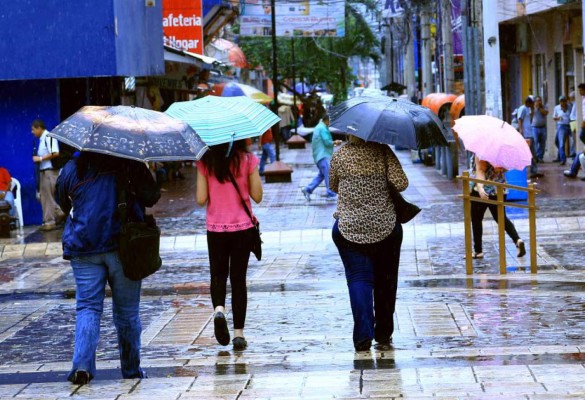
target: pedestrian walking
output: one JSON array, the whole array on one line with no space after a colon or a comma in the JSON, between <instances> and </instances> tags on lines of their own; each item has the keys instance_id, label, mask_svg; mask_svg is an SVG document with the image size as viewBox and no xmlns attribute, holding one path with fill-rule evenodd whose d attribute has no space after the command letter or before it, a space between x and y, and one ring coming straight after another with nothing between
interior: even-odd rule
<instances>
[{"instance_id":1,"label":"pedestrian walking","mask_svg":"<svg viewBox=\"0 0 585 400\"><path fill-rule=\"evenodd\" d=\"M536 157L536 161L542 163L546 147L547 132L546 127L546 117L550 113L543 104L541 96L536 96L534 102L534 106L533 117L531 123L533 135L535 143Z\"/></svg>"},{"instance_id":2,"label":"pedestrian walking","mask_svg":"<svg viewBox=\"0 0 585 400\"><path fill-rule=\"evenodd\" d=\"M259 167L259 172L260 176L264 176L264 171L267 160L270 159L270 163L274 163L276 160L276 155L275 150L273 144L273 137L271 129L269 129L260 137L260 144L262 151Z\"/></svg>"},{"instance_id":3,"label":"pedestrian walking","mask_svg":"<svg viewBox=\"0 0 585 400\"><path fill-rule=\"evenodd\" d=\"M472 254L472 258L481 260L484 256L482 244L483 228L482 223L486 209L488 208L494 220L498 223L498 210L497 205L473 201L471 203L471 216L474 250ZM480 159L474 155L471 167L470 176L478 179L501 183L506 183L505 174L506 170L500 167L494 166L488 162ZM497 201L497 189L495 185L485 185L481 183L473 183L471 195L473 197ZM524 241L519 236L514 225L505 214L504 209L505 230L518 249L517 253L517 257L523 257L526 253Z\"/></svg>"},{"instance_id":4,"label":"pedestrian walking","mask_svg":"<svg viewBox=\"0 0 585 400\"><path fill-rule=\"evenodd\" d=\"M531 95L526 98L524 105L518 108L518 129L528 143L532 156L530 171L530 178L539 178L544 176L543 174L538 172L536 146L536 142L532 125L532 121L535 113L534 108L535 102Z\"/></svg>"},{"instance_id":5,"label":"pedestrian walking","mask_svg":"<svg viewBox=\"0 0 585 400\"><path fill-rule=\"evenodd\" d=\"M565 96L559 96L559 104L554 109L553 118L557 123L556 141L558 142L559 156L560 165L566 165L567 155L565 149L566 144L569 142L569 138L571 134L570 123L570 114L571 110L567 104L567 100Z\"/></svg>"},{"instance_id":6,"label":"pedestrian walking","mask_svg":"<svg viewBox=\"0 0 585 400\"><path fill-rule=\"evenodd\" d=\"M574 158L570 169L563 172L566 177L572 178L576 178L581 167L585 162L585 152L581 152L580 154L576 154L576 157ZM581 96L582 104L582 112L585 112L585 82L578 85L579 96ZM580 128L579 139L581 142L585 144L585 120L583 120ZM573 106L571 113L571 119L575 118L575 124L576 126L577 114L577 107L576 102ZM581 180L585 180L585 178L581 178Z\"/></svg>"},{"instance_id":7,"label":"pedestrian walking","mask_svg":"<svg viewBox=\"0 0 585 400\"><path fill-rule=\"evenodd\" d=\"M334 146L340 144L342 141L333 141L331 133L329 129L330 119L326 114L317 125L313 131L312 148L313 159L317 166L319 172L317 176L313 179L309 185L301 189L301 190L307 201L311 201L311 194L324 180L326 188L326 200L335 200L338 196L330 189L329 174L330 159L333 153Z\"/></svg>"},{"instance_id":8,"label":"pedestrian walking","mask_svg":"<svg viewBox=\"0 0 585 400\"><path fill-rule=\"evenodd\" d=\"M244 331L247 307L247 297L246 276L252 241L256 229L254 223L250 198L258 203L262 200L263 192L260 176L258 170L258 158L247 151L245 139L232 142L211 146L209 150L197 164L197 201L200 206L207 205L206 216L207 239L209 256L211 281L210 287L212 302L214 309L214 334L219 344L226 346L230 343L230 335L227 324L225 307L228 276L231 284L232 296L231 301L234 333L233 346L234 350L244 350L247 346Z\"/></svg>"},{"instance_id":9,"label":"pedestrian walking","mask_svg":"<svg viewBox=\"0 0 585 400\"><path fill-rule=\"evenodd\" d=\"M334 154L331 161L330 182L332 191L337 192L339 196L332 233L333 240L338 249L345 271L354 323L353 342L356 351L368 351L374 339L380 346L390 346L394 329L393 316L395 309L400 253L403 236L402 226L397 221L394 206L390 197L388 182L393 183L397 190L404 191L408 185L408 179L397 157L387 145L365 141L350 134L347 144Z\"/></svg>"},{"instance_id":10,"label":"pedestrian walking","mask_svg":"<svg viewBox=\"0 0 585 400\"><path fill-rule=\"evenodd\" d=\"M50 231L56 229L64 221L66 217L60 209L55 200L55 188L59 170L54 168L51 162L52 159L59 157L59 146L58 141L47 136L48 132L43 121L38 118L32 122L31 127L32 133L39 141L36 154L32 158L33 162L39 164L40 174L40 198L43 216L43 224L39 230Z\"/></svg>"},{"instance_id":11,"label":"pedestrian walking","mask_svg":"<svg viewBox=\"0 0 585 400\"><path fill-rule=\"evenodd\" d=\"M138 162L82 151L79 157L65 165L57 181L57 192L59 204L68 216L63 233L63 258L70 260L76 284L76 318L75 341L72 368L67 379L75 384L86 384L96 376L96 351L99 338L106 283L111 287L113 319L117 332L122 377L126 379L147 377L140 365L141 333L142 329L139 312L141 281L132 281L125 276L118 254L117 238L120 232L121 223L118 211L117 173L127 171L130 180L127 197L128 218L138 222L144 219L144 208L153 206L161 196L157 185L146 165Z\"/></svg>"}]
</instances>

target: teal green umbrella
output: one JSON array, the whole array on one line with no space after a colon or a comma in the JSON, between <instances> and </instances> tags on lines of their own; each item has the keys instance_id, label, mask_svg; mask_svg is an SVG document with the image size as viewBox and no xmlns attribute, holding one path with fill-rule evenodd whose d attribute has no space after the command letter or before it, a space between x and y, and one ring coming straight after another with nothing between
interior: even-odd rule
<instances>
[{"instance_id":1,"label":"teal green umbrella","mask_svg":"<svg viewBox=\"0 0 585 400\"><path fill-rule=\"evenodd\" d=\"M185 122L195 129L203 141L210 146L239 140L259 136L275 124L279 122L280 118L263 105L257 103L245 96L229 97L208 96L193 101L175 102L167 109L166 114Z\"/></svg>"}]
</instances>

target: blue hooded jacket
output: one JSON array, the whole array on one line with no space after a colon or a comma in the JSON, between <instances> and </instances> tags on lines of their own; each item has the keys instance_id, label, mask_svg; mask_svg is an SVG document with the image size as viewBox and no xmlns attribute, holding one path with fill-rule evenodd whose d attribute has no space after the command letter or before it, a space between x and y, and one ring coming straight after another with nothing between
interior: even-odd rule
<instances>
[{"instance_id":1,"label":"blue hooded jacket","mask_svg":"<svg viewBox=\"0 0 585 400\"><path fill-rule=\"evenodd\" d=\"M129 220L142 221L144 217L144 207L152 207L160 197L160 192L150 172L145 165L137 162L91 153L82 154L79 158L68 162L61 171L57 183L57 197L60 207L68 216L62 237L63 249L63 258L68 259L77 256L106 253L117 249L121 223L118 211L117 174L126 170L129 181L127 193L128 211Z\"/></svg>"}]
</instances>

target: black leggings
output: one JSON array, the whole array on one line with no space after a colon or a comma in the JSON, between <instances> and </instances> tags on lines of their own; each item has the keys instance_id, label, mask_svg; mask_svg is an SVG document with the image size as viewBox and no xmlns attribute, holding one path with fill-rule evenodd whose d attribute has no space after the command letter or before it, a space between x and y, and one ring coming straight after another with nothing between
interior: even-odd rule
<instances>
[{"instance_id":1,"label":"black leggings","mask_svg":"<svg viewBox=\"0 0 585 400\"><path fill-rule=\"evenodd\" d=\"M209 255L211 279L210 289L213 307L225 306L228 275L230 280L232 295L232 308L234 329L243 329L245 324L247 304L246 274L250 255L250 241L255 227L247 230L232 232L207 232L207 238Z\"/></svg>"},{"instance_id":2,"label":"black leggings","mask_svg":"<svg viewBox=\"0 0 585 400\"><path fill-rule=\"evenodd\" d=\"M486 209L488 209L496 223L498 222L498 210L497 205L488 204L479 202L471 201L471 217L474 247L475 253L482 253L482 241L483 229L482 222ZM520 238L516 230L514 224L507 218L504 208L505 226L505 231L516 245ZM490 195L488 200L497 200L497 195ZM471 196L476 197L480 197L476 191L472 191Z\"/></svg>"}]
</instances>

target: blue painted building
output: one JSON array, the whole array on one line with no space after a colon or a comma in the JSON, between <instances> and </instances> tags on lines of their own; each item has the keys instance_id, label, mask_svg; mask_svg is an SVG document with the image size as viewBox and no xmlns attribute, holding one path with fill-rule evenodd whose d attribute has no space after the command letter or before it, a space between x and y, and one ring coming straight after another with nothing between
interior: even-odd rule
<instances>
[{"instance_id":1,"label":"blue painted building","mask_svg":"<svg viewBox=\"0 0 585 400\"><path fill-rule=\"evenodd\" d=\"M66 0L21 0L3 2L0 14L0 120L0 164L8 169L21 183L25 224L41 224L41 209L35 195L34 167L32 162L33 140L29 123L39 117L44 120L49 130L85 104L106 105L119 104L123 91L123 77L164 75L162 17L161 0L152 7L147 7L144 0L110 0L88 1Z\"/></svg>"}]
</instances>

